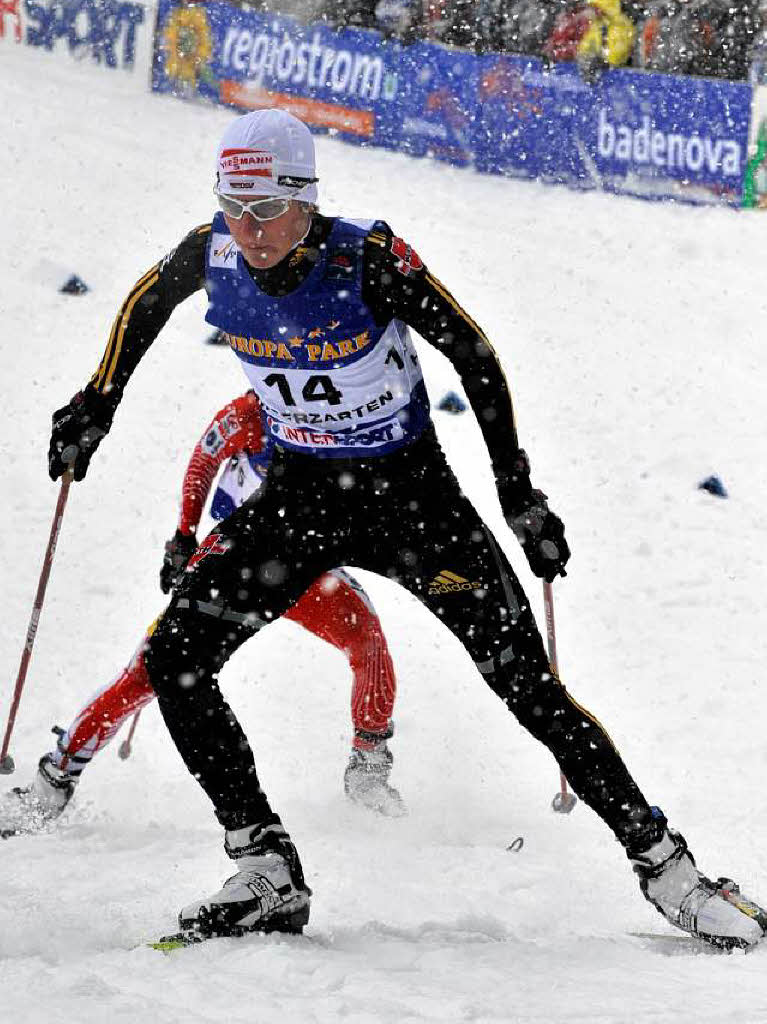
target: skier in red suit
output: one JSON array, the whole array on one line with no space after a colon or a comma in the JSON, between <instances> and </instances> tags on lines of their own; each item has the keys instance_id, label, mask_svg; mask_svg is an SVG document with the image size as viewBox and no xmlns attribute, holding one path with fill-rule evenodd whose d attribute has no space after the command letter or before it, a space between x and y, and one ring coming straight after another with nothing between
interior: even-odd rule
<instances>
[{"instance_id":1,"label":"skier in red suit","mask_svg":"<svg viewBox=\"0 0 767 1024\"><path fill-rule=\"evenodd\" d=\"M284 616L339 649L348 659L353 675L351 709L354 732L350 759L344 775L345 792L352 800L381 813L396 816L405 813L399 792L388 783L393 759L386 741L392 736L391 718L396 690L394 669L380 621L365 590L345 570L334 570L319 577ZM179 523L174 537L166 543L160 578L162 591L169 592L197 548L196 532L213 482L226 461L211 504L210 515L222 521L260 487L272 456L272 442L262 429L260 402L250 390L219 410L196 445L184 476ZM36 777L30 787L13 789L0 808L0 832L7 834L35 832L61 813L73 794L82 772L96 753L108 744L127 720L155 698L144 664L144 645L155 627L153 623L126 667L80 710L67 730L55 729L59 737L55 749L42 757Z\"/></svg>"}]
</instances>

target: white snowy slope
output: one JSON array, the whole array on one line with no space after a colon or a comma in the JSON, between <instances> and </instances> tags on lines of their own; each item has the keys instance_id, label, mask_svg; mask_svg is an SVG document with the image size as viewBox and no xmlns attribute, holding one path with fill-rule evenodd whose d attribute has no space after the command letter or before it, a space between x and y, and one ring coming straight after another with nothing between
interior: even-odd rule
<instances>
[{"instance_id":1,"label":"white snowy slope","mask_svg":"<svg viewBox=\"0 0 767 1024\"><path fill-rule=\"evenodd\" d=\"M77 803L51 834L0 843L0 1020L11 1022L325 1022L761 1022L767 1020L767 946L747 956L694 955L684 944L643 942L629 933L671 931L641 897L624 855L600 821L582 805L568 818L551 813L557 767L483 685L458 643L409 596L373 576L362 574L381 612L399 675L394 778L411 810L406 820L377 820L346 804L340 783L349 741L349 673L342 657L288 622L276 624L241 650L225 670L223 684L254 745L264 784L298 845L315 897L305 937L221 940L165 957L143 943L173 929L178 907L220 884L230 870L210 808L170 743L156 709L145 712L128 762L105 750L85 775ZM604 721L643 789L685 835L706 872L732 875L756 899L767 903L767 817L764 661L765 512L764 221L759 215L645 203L509 181L320 138L318 153L325 211L386 218L408 240L494 339L512 385L523 443L532 456L535 479L566 522L573 555L568 577L555 585L561 670L572 692ZM93 69L22 47L0 53L3 125L0 167L2 450L0 676L3 726L57 492L44 470L51 412L86 381L100 357L113 316L133 282L192 227L211 216L212 146L231 113L151 96L137 77ZM0 789L29 780L54 723L66 724L86 696L116 673L163 602L157 583L163 543L175 526L179 487L188 452L211 413L246 385L230 353L206 345L199 296L178 310L140 367L85 483L73 487L12 749L19 769ZM541 591L501 519L486 457L472 416L436 416L439 432L461 480L491 523L539 610ZM451 366L421 344L432 397L457 384ZM55 286L73 270L92 287L79 299L58 295ZM720 474L731 494L723 501L695 488L712 471ZM522 853L505 850L521 834Z\"/></svg>"}]
</instances>

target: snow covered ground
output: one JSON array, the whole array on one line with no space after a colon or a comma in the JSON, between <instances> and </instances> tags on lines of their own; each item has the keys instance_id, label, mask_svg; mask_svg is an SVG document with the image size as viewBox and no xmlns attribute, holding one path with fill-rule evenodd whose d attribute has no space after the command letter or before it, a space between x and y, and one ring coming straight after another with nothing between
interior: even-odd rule
<instances>
[{"instance_id":1,"label":"snow covered ground","mask_svg":"<svg viewBox=\"0 0 767 1024\"><path fill-rule=\"evenodd\" d=\"M621 849L587 808L560 818L548 806L559 782L556 766L485 689L458 643L406 593L362 573L382 615L399 675L394 779L411 809L406 820L379 821L346 804L340 783L349 741L349 673L341 656L289 623L278 623L240 651L225 671L225 690L250 734L265 785L298 845L316 898L305 937L221 940L165 958L142 943L172 929L180 905L220 884L229 868L209 805L185 771L154 708L142 717L130 761L105 750L85 776L76 806L52 833L0 844L0 1020L23 1024L59 1018L90 1022L484 1022L761 1022L767 1020L767 947L747 956L694 955L683 944L643 942L630 932L670 931L641 897ZM767 902L764 693L767 494L764 466L767 407L764 398L764 220L758 215L639 202L503 180L321 138L318 147L324 211L387 218L494 338L513 387L522 440L533 458L534 477L566 522L573 555L568 577L555 585L561 669L571 691L605 722L648 797L663 807L710 875L733 874L754 898ZM103 72L21 47L0 52L2 96L2 412L0 688L3 727L57 491L44 471L50 416L88 377L99 360L114 313L134 281L190 228L210 217L213 146L230 113L151 96L139 77ZM157 584L163 541L172 533L186 455L212 411L246 386L230 353L203 345L202 298L179 309L142 364L85 482L73 488L12 749L19 771L0 788L27 781L55 723L66 724L85 696L116 673L163 602ZM478 430L471 416L436 415L439 433L463 483L493 526L538 608L541 591L501 519ZM457 385L451 366L421 344L432 396ZM57 295L62 274L75 270L93 289L80 299ZM725 502L695 488L711 472L720 473L732 496ZM521 834L522 853L505 849Z\"/></svg>"}]
</instances>

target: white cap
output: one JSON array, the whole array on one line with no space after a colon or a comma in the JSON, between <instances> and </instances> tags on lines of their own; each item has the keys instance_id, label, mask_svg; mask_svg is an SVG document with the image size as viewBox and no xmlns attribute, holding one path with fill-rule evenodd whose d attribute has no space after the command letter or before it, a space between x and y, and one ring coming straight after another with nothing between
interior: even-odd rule
<instances>
[{"instance_id":1,"label":"white cap","mask_svg":"<svg viewBox=\"0 0 767 1024\"><path fill-rule=\"evenodd\" d=\"M293 196L303 202L312 203L317 202L314 144L312 136L306 125L294 116L280 109L262 109L245 114L231 122L221 139L217 156L217 190L227 194L247 193L268 196Z\"/></svg>"}]
</instances>

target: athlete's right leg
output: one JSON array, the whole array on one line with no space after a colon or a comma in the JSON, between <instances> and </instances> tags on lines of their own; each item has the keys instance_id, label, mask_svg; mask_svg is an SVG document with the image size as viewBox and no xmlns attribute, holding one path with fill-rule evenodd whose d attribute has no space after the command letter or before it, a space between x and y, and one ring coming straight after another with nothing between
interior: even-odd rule
<instances>
[{"instance_id":1,"label":"athlete's right leg","mask_svg":"<svg viewBox=\"0 0 767 1024\"><path fill-rule=\"evenodd\" d=\"M146 666L164 720L188 769L209 796L219 821L229 831L276 819L259 784L250 747L238 721L221 694L217 678L225 662L241 644L284 613L319 576L334 566L338 517L319 498L305 465L284 467L284 458L278 449L264 487L209 535L191 558L167 608L147 646Z\"/></svg>"},{"instance_id":2,"label":"athlete's right leg","mask_svg":"<svg viewBox=\"0 0 767 1024\"><path fill-rule=\"evenodd\" d=\"M226 830L225 849L238 868L221 890L188 906L179 914L182 931L203 934L234 934L249 930L297 931L308 920L309 896L297 852L259 784L251 749L238 721L221 694L217 676L228 658L243 642L286 611L316 578L340 561L335 552L338 515L318 495L304 467L290 475L278 451L263 489L208 536L193 557L147 648L146 665L166 725L189 770L212 801L217 817Z\"/></svg>"}]
</instances>

